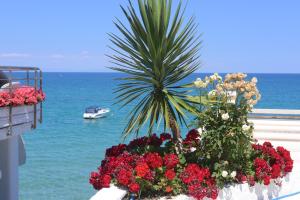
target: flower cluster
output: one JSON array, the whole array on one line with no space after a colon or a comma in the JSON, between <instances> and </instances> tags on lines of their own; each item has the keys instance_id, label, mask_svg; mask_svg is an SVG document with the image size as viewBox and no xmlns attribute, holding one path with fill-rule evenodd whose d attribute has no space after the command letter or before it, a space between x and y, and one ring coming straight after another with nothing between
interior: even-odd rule
<instances>
[{"instance_id":1,"label":"flower cluster","mask_svg":"<svg viewBox=\"0 0 300 200\"><path fill-rule=\"evenodd\" d=\"M203 168L196 164L188 164L181 162L179 157L176 153L169 152L168 145L161 145L168 143L171 145L172 141L170 134L164 133L159 136L159 137L155 135L138 138L132 141L128 145L122 144L112 147L106 150L105 158L102 162L97 172L92 172L89 180L95 189L99 190L103 188L109 187L111 183L117 184L118 186L127 188L130 193L139 193L142 187L143 188L142 195L147 195L147 192L156 192L163 193L167 195L171 195L178 194L178 192L183 192L188 194L199 200L205 197L210 197L214 199L217 197L218 191L214 181L208 168ZM197 132L193 129L187 136L186 141L192 141L196 139L193 135ZM143 152L145 151L138 151L143 148L152 149L156 149L158 150Z\"/></svg>"},{"instance_id":2,"label":"flower cluster","mask_svg":"<svg viewBox=\"0 0 300 200\"><path fill-rule=\"evenodd\" d=\"M216 161L212 158L208 159L208 164L202 159L198 157L202 139L201 130L191 129L182 142L185 147L198 149L194 151L184 151L183 154L177 155L172 149L173 142L170 134L163 132L160 136L154 135L135 139L127 144L120 144L107 149L105 157L97 171L90 174L90 182L96 190L108 187L112 184L116 184L120 187L126 188L129 192L137 194L141 192L142 196L146 197L153 194L174 195L181 193L185 193L199 200L206 197L216 199L218 195L218 191L225 185L220 184L223 180L227 183L243 183L248 182L251 187L256 183L263 183L268 186L272 180L276 181L283 177L293 169L293 160L291 159L290 152L282 147L274 148L270 142L266 142L262 145L258 144L252 144L249 158L243 158L249 168L243 168L234 170L230 168L232 161ZM195 159L189 159L192 154Z\"/></svg>"},{"instance_id":3,"label":"flower cluster","mask_svg":"<svg viewBox=\"0 0 300 200\"><path fill-rule=\"evenodd\" d=\"M207 168L201 168L198 164L190 163L192 164L188 164L184 170L180 175L180 177L183 183L187 185L188 191L188 193L197 199L203 199L204 197L208 197L214 199L216 199L218 195L218 190L215 184L215 180L211 177L210 170Z\"/></svg>"},{"instance_id":4,"label":"flower cluster","mask_svg":"<svg viewBox=\"0 0 300 200\"><path fill-rule=\"evenodd\" d=\"M241 73L238 73L234 74L227 74L223 83L218 84L216 87L218 92L227 92L229 95L228 91L231 91L232 96L231 97L233 102L236 96L243 95L243 96L247 101L247 103L251 106L255 105L260 100L261 96L256 86L257 82L257 78L253 77L250 81L243 80L248 76L245 74Z\"/></svg>"},{"instance_id":5,"label":"flower cluster","mask_svg":"<svg viewBox=\"0 0 300 200\"><path fill-rule=\"evenodd\" d=\"M285 149L286 148L280 147L280 146L275 149L270 142L264 142L263 145L255 144L251 145L254 150L254 155L255 159L254 159L253 163L255 174L255 179L258 181L263 181L264 185L269 185L271 179L275 179L280 178L284 176L288 173L292 171L293 167L293 160L291 159L290 152Z\"/></svg>"},{"instance_id":6,"label":"flower cluster","mask_svg":"<svg viewBox=\"0 0 300 200\"><path fill-rule=\"evenodd\" d=\"M161 134L161 136L159 137L156 136L156 134L154 134L149 137L143 137L135 139L130 142L128 146L129 149L135 149L142 148L148 145L156 146L160 146L163 142L171 139L171 135L169 134Z\"/></svg>"},{"instance_id":7,"label":"flower cluster","mask_svg":"<svg viewBox=\"0 0 300 200\"><path fill-rule=\"evenodd\" d=\"M36 104L39 102L44 101L45 97L45 94L40 90L36 90L32 87L22 87L14 89L12 92L4 91L0 92L0 107L10 106L10 105L14 106L27 105L31 105Z\"/></svg>"},{"instance_id":8,"label":"flower cluster","mask_svg":"<svg viewBox=\"0 0 300 200\"><path fill-rule=\"evenodd\" d=\"M194 86L197 88L206 88L209 84L214 82L216 81L220 82L222 81L222 77L217 73L214 73L214 74L210 76L206 76L203 80L201 78L197 78L195 82L194 80Z\"/></svg>"},{"instance_id":9,"label":"flower cluster","mask_svg":"<svg viewBox=\"0 0 300 200\"><path fill-rule=\"evenodd\" d=\"M216 73L210 76L206 76L203 81L200 77L195 80L193 84L196 88L204 90L211 89L206 93L210 99L221 98L226 98L228 102L236 103L237 97L242 97L247 103L251 108L260 100L261 96L256 86L257 82L257 78L253 77L249 82L244 79L248 76L246 74L240 73L227 74L225 77L224 82L219 74Z\"/></svg>"},{"instance_id":10,"label":"flower cluster","mask_svg":"<svg viewBox=\"0 0 300 200\"><path fill-rule=\"evenodd\" d=\"M224 80L217 74L207 77L204 80L198 79L193 83L197 91L193 94L199 94L195 97L190 99L194 101L199 107L196 116L197 121L193 124L200 128L190 131L183 143L187 149L189 162L196 162L204 166L208 166L215 180L218 187L221 188L231 183L235 183L248 182L251 186L258 182L267 185L273 180L276 180L284 176L292 170L293 166L293 162L288 151L281 147L275 149L271 144L267 142L262 145L254 144L253 132L254 128L252 123L248 119L248 115L252 108L260 98L259 92L256 86L257 82L256 77L246 80L247 75L242 73L227 74Z\"/></svg>"}]
</instances>

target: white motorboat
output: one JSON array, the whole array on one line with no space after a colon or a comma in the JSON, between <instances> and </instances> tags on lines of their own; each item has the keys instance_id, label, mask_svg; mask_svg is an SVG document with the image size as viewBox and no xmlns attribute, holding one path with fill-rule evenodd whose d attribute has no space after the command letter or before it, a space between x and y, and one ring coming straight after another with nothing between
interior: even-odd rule
<instances>
[{"instance_id":1,"label":"white motorboat","mask_svg":"<svg viewBox=\"0 0 300 200\"><path fill-rule=\"evenodd\" d=\"M101 108L97 106L91 106L87 108L86 109L84 115L83 113L83 118L88 119L95 119L107 116L107 115L110 111L110 109L106 108Z\"/></svg>"}]
</instances>

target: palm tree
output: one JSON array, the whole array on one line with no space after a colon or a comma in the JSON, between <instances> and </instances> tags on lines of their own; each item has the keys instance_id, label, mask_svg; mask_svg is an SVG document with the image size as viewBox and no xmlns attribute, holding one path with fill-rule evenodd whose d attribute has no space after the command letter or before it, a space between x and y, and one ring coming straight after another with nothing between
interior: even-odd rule
<instances>
[{"instance_id":1,"label":"palm tree","mask_svg":"<svg viewBox=\"0 0 300 200\"><path fill-rule=\"evenodd\" d=\"M149 134L151 134L155 125L159 126L162 120L165 129L171 129L175 142L181 139L179 124L186 124L185 110L193 111L193 107L189 103L186 97L187 93L184 89L178 89L178 83L196 70L199 66L198 53L200 46L199 36L196 33L196 25L192 17L184 25L182 2L179 3L175 11L171 17L172 5L172 0L138 0L139 16L130 0L129 4L126 10L122 5L121 8L131 28L126 27L123 22L118 19L114 23L120 32L120 36L112 33L110 34L110 39L113 44L110 48L115 52L115 55L110 55L111 61L115 66L110 68L127 75L119 79L121 82L115 92L118 94L117 99L117 103L121 103L121 107L131 104L137 103L129 114L129 121L123 132L124 137L133 132L138 133L140 129L145 123L149 124Z\"/></svg>"}]
</instances>

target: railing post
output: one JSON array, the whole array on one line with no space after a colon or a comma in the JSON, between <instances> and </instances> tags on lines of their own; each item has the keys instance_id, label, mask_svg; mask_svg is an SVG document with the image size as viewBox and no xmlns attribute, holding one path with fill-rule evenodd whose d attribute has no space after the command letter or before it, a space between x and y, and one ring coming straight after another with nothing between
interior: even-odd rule
<instances>
[{"instance_id":1,"label":"railing post","mask_svg":"<svg viewBox=\"0 0 300 200\"><path fill-rule=\"evenodd\" d=\"M37 111L36 104L34 104L34 122L33 127L35 130L37 123ZM37 89L37 71L35 68L34 73L34 88L36 92Z\"/></svg>"},{"instance_id":2,"label":"railing post","mask_svg":"<svg viewBox=\"0 0 300 200\"><path fill-rule=\"evenodd\" d=\"M41 124L43 120L43 113L42 115L43 111L42 113L43 109L43 104L44 103L40 102L40 120L39 120ZM42 85L43 87L42 82L43 77L42 74L42 70L39 70L40 74L40 91L43 91Z\"/></svg>"},{"instance_id":3,"label":"railing post","mask_svg":"<svg viewBox=\"0 0 300 200\"><path fill-rule=\"evenodd\" d=\"M9 124L8 131L7 135L10 136L12 136L12 105L9 105ZM12 88L13 90L12 85L12 72L13 71L9 70L9 95L12 95Z\"/></svg>"},{"instance_id":4,"label":"railing post","mask_svg":"<svg viewBox=\"0 0 300 200\"><path fill-rule=\"evenodd\" d=\"M26 84L28 87L30 83L29 80L29 70L27 70L26 73Z\"/></svg>"}]
</instances>

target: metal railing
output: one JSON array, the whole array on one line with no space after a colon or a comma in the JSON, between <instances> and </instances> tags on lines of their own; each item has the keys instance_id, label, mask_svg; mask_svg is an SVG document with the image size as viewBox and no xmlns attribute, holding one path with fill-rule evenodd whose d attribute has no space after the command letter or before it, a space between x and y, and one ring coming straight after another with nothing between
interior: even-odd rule
<instances>
[{"instance_id":1,"label":"metal railing","mask_svg":"<svg viewBox=\"0 0 300 200\"><path fill-rule=\"evenodd\" d=\"M33 87L37 92L37 90L41 90L42 92L42 81L43 83L42 71L37 67L27 67L7 66L0 66L0 71L1 75L0 80L1 84L0 87L2 87L6 84L5 90L8 90L10 94L13 92L15 82L16 83L20 83L20 87ZM42 106L42 102L39 103L40 108L38 114L37 111L37 106L36 104L32 105L34 106L34 118L32 126L33 129L35 129L38 121L41 123L42 121L42 111L43 107ZM9 104L9 126L8 135L12 135L12 112L13 106ZM39 120L38 119L37 115L38 115L39 114Z\"/></svg>"}]
</instances>

